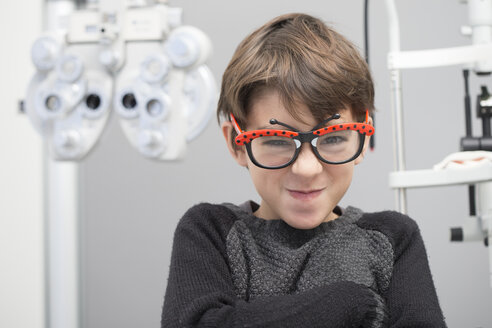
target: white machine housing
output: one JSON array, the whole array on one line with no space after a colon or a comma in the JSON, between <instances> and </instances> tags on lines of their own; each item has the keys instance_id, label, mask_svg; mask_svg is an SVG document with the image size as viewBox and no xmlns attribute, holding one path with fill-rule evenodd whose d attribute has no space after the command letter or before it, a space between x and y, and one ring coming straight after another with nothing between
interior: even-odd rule
<instances>
[{"instance_id":1,"label":"white machine housing","mask_svg":"<svg viewBox=\"0 0 492 328\"><path fill-rule=\"evenodd\" d=\"M32 59L37 71L29 84L25 104L26 112L35 128L48 142L51 156L57 160L81 160L95 146L105 127L112 108L116 110L117 115L127 139L144 157L161 160L175 160L184 157L187 144L203 131L215 109L217 98L217 89L214 77L206 63L212 52L211 40L200 30L192 26L182 26L182 9L172 8L161 2L145 1L127 1L115 8L110 7L108 2L92 2L82 10L76 10L69 16L67 31L48 31L32 45Z\"/></svg>"},{"instance_id":2,"label":"white machine housing","mask_svg":"<svg viewBox=\"0 0 492 328\"><path fill-rule=\"evenodd\" d=\"M25 110L34 127L48 142L50 152L56 160L78 160L84 157L96 143L103 130L109 117L112 99L113 85L112 77L100 63L98 59L99 53L99 43L74 38L64 33L60 33L55 31L44 35L36 40L32 48L32 59L37 71L29 84L25 104Z\"/></svg>"},{"instance_id":3,"label":"white machine housing","mask_svg":"<svg viewBox=\"0 0 492 328\"><path fill-rule=\"evenodd\" d=\"M462 65L467 68L473 67L477 74L492 73L492 17L492 0L466 0L461 2L468 4L470 27L466 27L461 30L472 37L472 45L467 46L439 49L408 51L401 51L400 46L399 21L394 0L385 0L389 18L390 51L388 55L388 68L390 72L392 100L394 144L394 155L395 171L390 173L389 182L390 187L396 190L396 208L403 213L407 213L406 190L410 188L419 188L435 186L444 186L464 184L469 185L475 185L476 189L475 199L477 207L476 216L467 218L462 230L464 235L462 241L481 240L492 241L492 161L482 165L463 168L458 168L451 166L438 170L434 169L407 171L405 167L403 116L401 73L402 69L424 68L455 65ZM490 283L492 287L492 247L489 247L489 263Z\"/></svg>"}]
</instances>

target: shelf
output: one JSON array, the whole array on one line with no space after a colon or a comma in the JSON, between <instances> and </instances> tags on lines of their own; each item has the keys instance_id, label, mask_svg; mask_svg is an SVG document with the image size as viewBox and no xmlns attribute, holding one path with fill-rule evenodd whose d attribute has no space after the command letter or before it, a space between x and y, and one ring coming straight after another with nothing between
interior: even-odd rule
<instances>
[{"instance_id":1,"label":"shelf","mask_svg":"<svg viewBox=\"0 0 492 328\"><path fill-rule=\"evenodd\" d=\"M388 69L408 69L423 68L462 65L491 59L492 55L492 44L482 44L480 45L475 45L447 48L422 50L402 51L392 52L388 53Z\"/></svg>"},{"instance_id":2,"label":"shelf","mask_svg":"<svg viewBox=\"0 0 492 328\"><path fill-rule=\"evenodd\" d=\"M481 182L492 181L492 163L469 167L445 169L443 170L435 170L431 169L423 170L401 171L391 172L389 176L389 183L390 187L395 189L400 188L419 188L441 186L467 184L473 184Z\"/></svg>"}]
</instances>

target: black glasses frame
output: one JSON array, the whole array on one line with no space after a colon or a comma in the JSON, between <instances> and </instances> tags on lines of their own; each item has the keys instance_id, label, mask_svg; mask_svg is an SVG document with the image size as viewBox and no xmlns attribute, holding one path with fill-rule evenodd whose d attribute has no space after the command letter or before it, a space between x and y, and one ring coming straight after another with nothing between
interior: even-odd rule
<instances>
[{"instance_id":1,"label":"black glasses frame","mask_svg":"<svg viewBox=\"0 0 492 328\"><path fill-rule=\"evenodd\" d=\"M327 127L323 127L328 121L339 119L341 114L335 114L320 123L310 131L306 132L302 132L284 123L280 122L275 119L270 119L270 124L274 125L276 124L286 127L291 130L284 130L266 129L243 132L240 128L232 113L230 115L231 121L238 135L235 139L235 144L246 146L247 152L250 159L257 167L268 169L278 169L286 167L292 164L297 158L300 152L301 147L303 143L310 143L313 152L319 160L325 163L335 165L347 163L357 158L361 153L363 149L365 140L365 136L371 136L374 132L374 127L369 124L369 111L366 109L366 118L364 123L344 123ZM256 160L253 154L251 146L251 141L262 136L277 136L289 138L295 140L296 149L291 160L284 164L277 166L267 166L263 165ZM338 162L328 161L321 156L316 146L317 140L320 136L337 131L342 131L345 130L352 130L359 133L359 147L356 153L350 158L346 160Z\"/></svg>"},{"instance_id":2,"label":"black glasses frame","mask_svg":"<svg viewBox=\"0 0 492 328\"><path fill-rule=\"evenodd\" d=\"M314 130L307 132L298 132L299 134L297 136L287 137L295 140L296 148L292 159L285 164L278 166L267 166L263 165L256 160L254 156L252 151L251 142L245 144L248 155L253 164L261 168L268 169L279 169L284 168L292 164L297 158L300 152L303 143L310 143L313 152L319 160L325 163L335 165L347 163L356 159L361 153L363 149L365 139L365 135L359 132L359 146L357 151L354 156L344 161L337 162L329 161L323 158L320 154L316 146L316 143L319 136L314 134Z\"/></svg>"}]
</instances>

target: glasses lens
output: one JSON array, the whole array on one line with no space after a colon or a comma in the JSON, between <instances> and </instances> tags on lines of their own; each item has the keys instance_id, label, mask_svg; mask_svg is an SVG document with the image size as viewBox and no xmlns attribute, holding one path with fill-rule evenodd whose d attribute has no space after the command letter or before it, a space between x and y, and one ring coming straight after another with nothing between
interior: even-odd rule
<instances>
[{"instance_id":1,"label":"glasses lens","mask_svg":"<svg viewBox=\"0 0 492 328\"><path fill-rule=\"evenodd\" d=\"M256 161L260 164L267 167L276 167L281 166L289 162L294 157L296 149L295 140L287 137L273 136L264 136L251 140L251 152Z\"/></svg>"},{"instance_id":2,"label":"glasses lens","mask_svg":"<svg viewBox=\"0 0 492 328\"><path fill-rule=\"evenodd\" d=\"M326 160L333 163L343 162L353 158L359 152L360 140L358 131L348 130L331 132L316 139L316 147L321 157Z\"/></svg>"}]
</instances>

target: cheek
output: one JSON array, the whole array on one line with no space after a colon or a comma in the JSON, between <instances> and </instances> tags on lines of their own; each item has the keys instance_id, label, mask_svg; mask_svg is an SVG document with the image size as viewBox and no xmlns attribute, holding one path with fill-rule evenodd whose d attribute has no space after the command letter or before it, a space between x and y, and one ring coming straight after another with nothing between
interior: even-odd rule
<instances>
[{"instance_id":1,"label":"cheek","mask_svg":"<svg viewBox=\"0 0 492 328\"><path fill-rule=\"evenodd\" d=\"M248 169L253 182L255 186L260 187L264 185L267 185L266 181L270 179L271 179L271 174L269 174L274 172L268 172L271 170L268 170L257 167L249 161L248 162Z\"/></svg>"},{"instance_id":2,"label":"cheek","mask_svg":"<svg viewBox=\"0 0 492 328\"><path fill-rule=\"evenodd\" d=\"M273 170L263 169L256 166L248 160L248 170L250 174L252 180L258 193L262 196L266 196L266 193L269 193L270 190L276 190L277 185L281 184L282 178L282 169L277 170Z\"/></svg>"},{"instance_id":3,"label":"cheek","mask_svg":"<svg viewBox=\"0 0 492 328\"><path fill-rule=\"evenodd\" d=\"M327 174L329 175L330 179L335 186L340 186L341 188L345 188L349 186L351 182L353 174L354 166L354 162L349 162L349 163L338 165L332 165L327 168Z\"/></svg>"}]
</instances>

